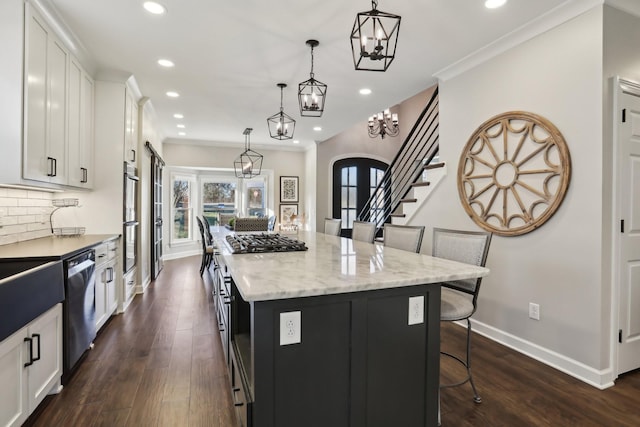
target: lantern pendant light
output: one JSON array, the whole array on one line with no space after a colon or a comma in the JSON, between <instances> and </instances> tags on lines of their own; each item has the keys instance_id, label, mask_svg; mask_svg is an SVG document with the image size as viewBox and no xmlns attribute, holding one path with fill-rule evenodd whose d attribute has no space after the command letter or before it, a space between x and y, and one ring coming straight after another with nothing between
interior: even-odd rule
<instances>
[{"instance_id":1,"label":"lantern pendant light","mask_svg":"<svg viewBox=\"0 0 640 427\"><path fill-rule=\"evenodd\" d=\"M310 79L303 82L299 83L298 93L300 112L301 116L312 117L321 117L323 113L326 94L327 89L327 85L319 81L314 78L314 55L313 57L314 48L318 46L319 42L316 40L311 39L306 41L306 44L311 47L311 66Z\"/></svg>"},{"instance_id":2,"label":"lantern pendant light","mask_svg":"<svg viewBox=\"0 0 640 427\"><path fill-rule=\"evenodd\" d=\"M395 57L398 36L401 18L402 17L377 10L378 0L372 0L372 11L358 13L350 36L354 65L356 70L380 71L386 71Z\"/></svg>"},{"instance_id":3,"label":"lantern pendant light","mask_svg":"<svg viewBox=\"0 0 640 427\"><path fill-rule=\"evenodd\" d=\"M294 134L295 126L295 120L285 113L283 109L283 89L288 86L284 83L278 83L277 86L280 87L281 93L281 100L280 111L267 119L270 136L275 139L281 140L292 139Z\"/></svg>"},{"instance_id":4,"label":"lantern pendant light","mask_svg":"<svg viewBox=\"0 0 640 427\"><path fill-rule=\"evenodd\" d=\"M234 160L234 168L236 177L241 178L252 178L261 174L261 169L264 156L250 149L250 134L253 129L251 128L247 128L242 132L245 136L245 150L239 157Z\"/></svg>"}]
</instances>

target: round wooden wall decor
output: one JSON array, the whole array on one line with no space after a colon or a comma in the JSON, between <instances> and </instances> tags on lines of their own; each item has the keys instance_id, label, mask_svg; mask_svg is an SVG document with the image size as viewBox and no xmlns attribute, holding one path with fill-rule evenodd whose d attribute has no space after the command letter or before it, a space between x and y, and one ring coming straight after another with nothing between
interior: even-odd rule
<instances>
[{"instance_id":1,"label":"round wooden wall decor","mask_svg":"<svg viewBox=\"0 0 640 427\"><path fill-rule=\"evenodd\" d=\"M569 150L561 133L549 120L529 112L513 111L498 115L486 121L471 136L461 154L458 170L458 189L460 198L467 214L481 227L502 236L515 236L525 234L539 227L553 215L560 205L569 186L571 167Z\"/></svg>"}]
</instances>

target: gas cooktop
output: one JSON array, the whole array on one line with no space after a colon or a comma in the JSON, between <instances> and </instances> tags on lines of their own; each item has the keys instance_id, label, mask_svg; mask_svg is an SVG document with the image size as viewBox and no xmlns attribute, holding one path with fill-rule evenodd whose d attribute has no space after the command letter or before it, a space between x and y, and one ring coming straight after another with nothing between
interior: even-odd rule
<instances>
[{"instance_id":1,"label":"gas cooktop","mask_svg":"<svg viewBox=\"0 0 640 427\"><path fill-rule=\"evenodd\" d=\"M249 234L231 234L226 236L227 243L231 249L233 254L254 253L283 252L302 251L308 250L304 242L285 236L279 234L259 233L253 233Z\"/></svg>"}]
</instances>

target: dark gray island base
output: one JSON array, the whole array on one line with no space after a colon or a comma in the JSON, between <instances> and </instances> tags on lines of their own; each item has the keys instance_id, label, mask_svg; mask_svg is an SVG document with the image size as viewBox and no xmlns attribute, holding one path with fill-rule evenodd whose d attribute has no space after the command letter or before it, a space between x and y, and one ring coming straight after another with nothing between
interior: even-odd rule
<instances>
[{"instance_id":1,"label":"dark gray island base","mask_svg":"<svg viewBox=\"0 0 640 427\"><path fill-rule=\"evenodd\" d=\"M309 252L250 255L230 255L221 243L214 273L214 296L220 333L230 374L234 402L241 425L259 427L340 427L437 426L438 414L440 323L440 280L433 283L402 285L389 281L388 287L372 282L362 289L362 275L387 280L396 257L405 259L400 264L414 263L416 268L424 268L420 261L433 262L433 258L351 241L337 237L306 233ZM338 291L319 292L316 285L308 287L296 285L291 298L273 298L268 289L275 279L286 289L289 280L306 281L302 271L311 269L332 245L335 258L345 246L358 268L357 281L341 267L332 273L337 281L352 282ZM281 313L299 312L299 342L290 336L288 319L281 319ZM277 279L270 269L295 256L300 272L283 271ZM435 259L437 274L443 276L442 265ZM318 265L322 270L332 270L332 265ZM464 264L454 263L444 267L453 269ZM485 275L489 270L479 269L474 274ZM260 281L261 276L265 288L257 291ZM248 268L255 269L256 277L248 273ZM346 290L360 286L354 293Z\"/></svg>"}]
</instances>

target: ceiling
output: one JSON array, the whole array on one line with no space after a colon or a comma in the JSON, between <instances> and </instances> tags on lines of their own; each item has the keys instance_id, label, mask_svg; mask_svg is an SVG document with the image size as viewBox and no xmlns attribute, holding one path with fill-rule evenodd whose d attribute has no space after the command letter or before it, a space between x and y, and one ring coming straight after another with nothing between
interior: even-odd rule
<instances>
[{"instance_id":1,"label":"ceiling","mask_svg":"<svg viewBox=\"0 0 640 427\"><path fill-rule=\"evenodd\" d=\"M142 95L149 98L156 113L160 132L164 138L227 144L244 142L243 129L252 126L251 144L303 149L311 144L325 140L383 109L394 105L436 83L435 73L532 23L547 20L560 8L587 0L509 0L505 6L491 10L484 7L484 0L380 0L377 9L402 16L396 58L386 72L354 71L349 36L357 13L371 10L369 0L246 0L224 1L200 0L159 0L168 10L163 16L151 15L143 9L141 0L41 0L62 22L77 40L76 55L85 60L87 68L97 76L102 70L116 70L134 74ZM309 78L311 62L310 49L304 42L315 38L321 43L314 51L314 78L328 85L325 112L321 118L300 117L297 101L297 84ZM284 111L297 121L294 138L300 142L274 140L269 137L266 118L280 110L280 81L289 84L284 91ZM155 61L165 57L176 63L174 68L161 68ZM181 97L172 100L164 94L175 90ZM359 88L372 89L372 95L359 95ZM183 113L184 119L174 119L173 113ZM314 131L313 126L322 126L322 132ZM177 135L182 129L187 136Z\"/></svg>"}]
</instances>

